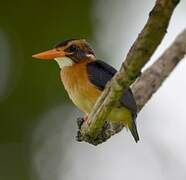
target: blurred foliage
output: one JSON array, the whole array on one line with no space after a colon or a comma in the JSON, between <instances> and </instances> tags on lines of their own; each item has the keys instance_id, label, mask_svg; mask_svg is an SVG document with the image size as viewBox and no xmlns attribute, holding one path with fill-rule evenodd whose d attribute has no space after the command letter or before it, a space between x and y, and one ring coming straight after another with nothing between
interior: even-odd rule
<instances>
[{"instance_id":1,"label":"blurred foliage","mask_svg":"<svg viewBox=\"0 0 186 180\"><path fill-rule=\"evenodd\" d=\"M87 0L74 1L62 0L29 0L31 1L20 0L12 1L8 0L1 2L0 11L0 29L7 37L10 49L10 73L8 81L7 92L8 92L0 103L0 143L20 142L24 140L24 135L35 122L40 114L57 105L62 102L66 102L67 97L60 80L59 73L59 69L55 62L45 62L31 58L31 55L44 50L51 49L57 42L70 38L90 38L92 33L91 30L91 23L90 19L91 13L91 1Z\"/></svg>"},{"instance_id":2,"label":"blurred foliage","mask_svg":"<svg viewBox=\"0 0 186 180\"><path fill-rule=\"evenodd\" d=\"M90 38L92 33L91 30L91 1L89 0L72 1L64 0L32 0L26 1L24 0L8 1L1 1L0 10L0 35L8 42L0 45L1 63L1 71L8 72L6 91L0 98L0 170L0 179L7 180L24 179L29 179L29 152L26 150L29 143L25 141L27 138L28 133L37 122L40 115L57 105L68 101L67 95L60 80L59 73L59 68L55 62L45 62L31 58L32 54L51 48L60 41L70 38ZM3 63L9 61L11 62L7 65L3 67ZM10 51L10 54L5 54ZM8 69L2 69L8 67ZM0 82L2 79L0 76Z\"/></svg>"}]
</instances>

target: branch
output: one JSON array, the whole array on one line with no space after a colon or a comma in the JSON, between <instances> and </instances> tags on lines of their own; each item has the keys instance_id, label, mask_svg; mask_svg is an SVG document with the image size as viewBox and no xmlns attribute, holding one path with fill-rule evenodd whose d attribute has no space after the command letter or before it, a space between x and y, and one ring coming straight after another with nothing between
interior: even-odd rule
<instances>
[{"instance_id":1,"label":"branch","mask_svg":"<svg viewBox=\"0 0 186 180\"><path fill-rule=\"evenodd\" d=\"M138 78L136 82L133 84L132 89L138 108L139 112L148 101L154 93L158 90L161 85L174 69L186 54L186 29L181 33L180 33L170 47L164 52L160 58L147 69L144 71L140 78Z\"/></svg>"},{"instance_id":2,"label":"branch","mask_svg":"<svg viewBox=\"0 0 186 180\"><path fill-rule=\"evenodd\" d=\"M88 121L82 125L81 130L81 138L85 141L87 141L93 144L99 144L103 139L107 139L107 133L106 138L102 137L103 133L102 134L103 129L116 129L119 131L122 129L121 125L114 125L110 124L104 127L106 120L107 116L113 107L122 95L125 89L133 83L140 74L141 70L148 61L162 40L165 34L166 34L166 30L168 26L170 18L176 5L178 4L179 0L157 0L155 6L151 12L150 12L148 21L131 48L121 68L118 72L107 85L101 96L96 103L92 111L89 115ZM138 94L136 97L140 99Z\"/></svg>"},{"instance_id":3,"label":"branch","mask_svg":"<svg viewBox=\"0 0 186 180\"><path fill-rule=\"evenodd\" d=\"M143 73L132 86L133 95L134 95L137 105L138 109L138 113L140 111L152 96L159 88L161 85L165 80L171 73L182 59L186 53L186 28L175 40L172 44L162 55L159 59L143 72ZM102 143L108 139L113 135L117 133L122 130L123 126L123 125L119 124L115 124L109 123L108 125L103 128L102 132L96 140L93 140L89 137L81 137L81 140L83 140L95 145Z\"/></svg>"}]
</instances>

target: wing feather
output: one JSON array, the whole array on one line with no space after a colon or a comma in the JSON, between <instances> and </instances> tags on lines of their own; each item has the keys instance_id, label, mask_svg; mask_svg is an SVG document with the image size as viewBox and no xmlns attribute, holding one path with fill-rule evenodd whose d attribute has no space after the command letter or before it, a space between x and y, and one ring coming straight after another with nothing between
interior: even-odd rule
<instances>
[{"instance_id":1,"label":"wing feather","mask_svg":"<svg viewBox=\"0 0 186 180\"><path fill-rule=\"evenodd\" d=\"M96 60L96 61L91 62L87 65L87 69L89 76L89 78L91 82L92 83L102 91L105 87L107 82L110 81L117 71L113 67L106 63L100 60ZM137 108L136 103L135 101L131 90L130 87L123 93L123 95L120 101L122 105L126 107L132 111L134 115L135 117L137 113Z\"/></svg>"}]
</instances>

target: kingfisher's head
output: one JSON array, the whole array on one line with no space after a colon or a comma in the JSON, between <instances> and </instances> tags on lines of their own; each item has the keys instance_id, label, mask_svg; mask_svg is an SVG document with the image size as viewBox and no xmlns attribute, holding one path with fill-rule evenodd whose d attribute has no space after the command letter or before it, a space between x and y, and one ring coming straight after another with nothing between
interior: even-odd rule
<instances>
[{"instance_id":1,"label":"kingfisher's head","mask_svg":"<svg viewBox=\"0 0 186 180\"><path fill-rule=\"evenodd\" d=\"M33 55L32 57L40 59L53 60L53 59L56 60L62 70L63 67L69 66L71 66L75 63L78 63L82 61L83 60L89 59L91 60L95 60L95 54L86 40L82 39L69 39L71 40L66 40L58 44L52 49L48 51L43 52L38 54Z\"/></svg>"}]
</instances>

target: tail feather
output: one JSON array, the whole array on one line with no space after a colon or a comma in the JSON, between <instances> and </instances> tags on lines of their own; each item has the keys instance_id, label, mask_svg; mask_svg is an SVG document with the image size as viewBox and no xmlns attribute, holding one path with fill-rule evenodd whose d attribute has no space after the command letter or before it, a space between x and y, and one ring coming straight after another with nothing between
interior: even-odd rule
<instances>
[{"instance_id":1,"label":"tail feather","mask_svg":"<svg viewBox=\"0 0 186 180\"><path fill-rule=\"evenodd\" d=\"M129 126L129 128L133 137L134 138L136 143L139 141L139 137L136 124L134 119L131 124L131 126Z\"/></svg>"}]
</instances>

